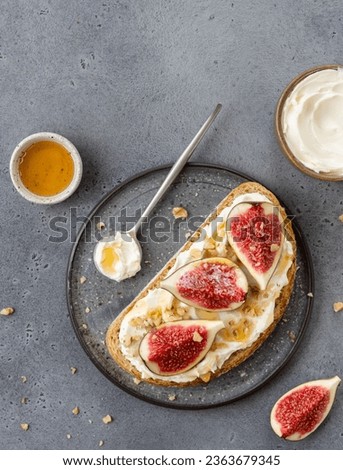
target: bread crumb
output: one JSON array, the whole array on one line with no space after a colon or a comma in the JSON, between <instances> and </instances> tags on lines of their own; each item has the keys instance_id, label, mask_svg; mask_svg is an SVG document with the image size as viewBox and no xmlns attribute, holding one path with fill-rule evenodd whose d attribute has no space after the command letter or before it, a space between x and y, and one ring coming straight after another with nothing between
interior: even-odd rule
<instances>
[{"instance_id":1,"label":"bread crumb","mask_svg":"<svg viewBox=\"0 0 343 470\"><path fill-rule=\"evenodd\" d=\"M84 284L86 282L87 278L85 276L81 276L79 282L81 283L79 284Z\"/></svg>"},{"instance_id":2,"label":"bread crumb","mask_svg":"<svg viewBox=\"0 0 343 470\"><path fill-rule=\"evenodd\" d=\"M172 209L172 213L175 219L180 218L186 218L188 217L188 213L186 209L182 207L175 207Z\"/></svg>"},{"instance_id":3,"label":"bread crumb","mask_svg":"<svg viewBox=\"0 0 343 470\"><path fill-rule=\"evenodd\" d=\"M191 237L192 233L190 232L186 232L185 235L186 240L187 240Z\"/></svg>"},{"instance_id":4,"label":"bread crumb","mask_svg":"<svg viewBox=\"0 0 343 470\"><path fill-rule=\"evenodd\" d=\"M87 306L85 309L85 313L90 313L91 309Z\"/></svg>"},{"instance_id":5,"label":"bread crumb","mask_svg":"<svg viewBox=\"0 0 343 470\"><path fill-rule=\"evenodd\" d=\"M104 441L102 440L100 440L98 445L100 446L98 447L102 447L104 445Z\"/></svg>"},{"instance_id":6,"label":"bread crumb","mask_svg":"<svg viewBox=\"0 0 343 470\"><path fill-rule=\"evenodd\" d=\"M91 425L93 423L93 421L89 419L90 420L88 420Z\"/></svg>"},{"instance_id":7,"label":"bread crumb","mask_svg":"<svg viewBox=\"0 0 343 470\"><path fill-rule=\"evenodd\" d=\"M135 376L133 380L136 385L139 385L141 382L141 380L140 380L136 377Z\"/></svg>"},{"instance_id":8,"label":"bread crumb","mask_svg":"<svg viewBox=\"0 0 343 470\"><path fill-rule=\"evenodd\" d=\"M28 398L26 397L22 397L21 400L21 404L27 404L28 400Z\"/></svg>"},{"instance_id":9,"label":"bread crumb","mask_svg":"<svg viewBox=\"0 0 343 470\"><path fill-rule=\"evenodd\" d=\"M100 231L104 229L105 227L105 223L101 221L99 222L98 222L96 226L99 231L100 229Z\"/></svg>"},{"instance_id":10,"label":"bread crumb","mask_svg":"<svg viewBox=\"0 0 343 470\"><path fill-rule=\"evenodd\" d=\"M79 407L76 406L72 411L72 412L74 415L78 415L80 412L80 411Z\"/></svg>"},{"instance_id":11,"label":"bread crumb","mask_svg":"<svg viewBox=\"0 0 343 470\"><path fill-rule=\"evenodd\" d=\"M87 324L83 323L85 324L82 324L82 328L86 330L88 329L88 328Z\"/></svg>"},{"instance_id":12,"label":"bread crumb","mask_svg":"<svg viewBox=\"0 0 343 470\"><path fill-rule=\"evenodd\" d=\"M0 312L0 315L7 316L12 315L14 312L15 311L14 308L10 307L5 307L7 308L3 308Z\"/></svg>"},{"instance_id":13,"label":"bread crumb","mask_svg":"<svg viewBox=\"0 0 343 470\"><path fill-rule=\"evenodd\" d=\"M103 417L102 420L104 424L108 424L112 422L113 420L113 418L109 415L107 415Z\"/></svg>"},{"instance_id":14,"label":"bread crumb","mask_svg":"<svg viewBox=\"0 0 343 470\"><path fill-rule=\"evenodd\" d=\"M67 439L71 439L72 435L71 437L71 434L68 434L66 435Z\"/></svg>"},{"instance_id":15,"label":"bread crumb","mask_svg":"<svg viewBox=\"0 0 343 470\"><path fill-rule=\"evenodd\" d=\"M22 430L27 431L29 428L29 424L27 423L21 423L20 426Z\"/></svg>"},{"instance_id":16,"label":"bread crumb","mask_svg":"<svg viewBox=\"0 0 343 470\"><path fill-rule=\"evenodd\" d=\"M72 375L76 374L77 370L78 369L74 367L70 367L70 368Z\"/></svg>"},{"instance_id":17,"label":"bread crumb","mask_svg":"<svg viewBox=\"0 0 343 470\"><path fill-rule=\"evenodd\" d=\"M313 293L311 292L310 291L307 295L308 297L313 298Z\"/></svg>"},{"instance_id":18,"label":"bread crumb","mask_svg":"<svg viewBox=\"0 0 343 470\"><path fill-rule=\"evenodd\" d=\"M341 214L338 218L342 223L343 221L343 214Z\"/></svg>"},{"instance_id":19,"label":"bread crumb","mask_svg":"<svg viewBox=\"0 0 343 470\"><path fill-rule=\"evenodd\" d=\"M177 400L176 399L176 395L174 394L169 394L168 396L168 400L171 401Z\"/></svg>"},{"instance_id":20,"label":"bread crumb","mask_svg":"<svg viewBox=\"0 0 343 470\"><path fill-rule=\"evenodd\" d=\"M337 302L333 304L333 308L336 313L342 310L343 310L343 302Z\"/></svg>"},{"instance_id":21,"label":"bread crumb","mask_svg":"<svg viewBox=\"0 0 343 470\"><path fill-rule=\"evenodd\" d=\"M21 379L22 383L26 383L27 381L27 377L25 376L21 376Z\"/></svg>"},{"instance_id":22,"label":"bread crumb","mask_svg":"<svg viewBox=\"0 0 343 470\"><path fill-rule=\"evenodd\" d=\"M195 331L193 335L193 341L196 342L202 342L203 338L198 332L199 331Z\"/></svg>"}]
</instances>

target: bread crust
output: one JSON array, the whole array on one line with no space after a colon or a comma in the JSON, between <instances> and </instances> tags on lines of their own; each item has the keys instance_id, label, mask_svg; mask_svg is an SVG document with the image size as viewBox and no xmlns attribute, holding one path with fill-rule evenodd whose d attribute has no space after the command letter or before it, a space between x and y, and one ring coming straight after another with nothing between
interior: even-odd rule
<instances>
[{"instance_id":1,"label":"bread crust","mask_svg":"<svg viewBox=\"0 0 343 470\"><path fill-rule=\"evenodd\" d=\"M288 283L281 291L280 295L275 302L274 317L274 321L257 339L252 345L244 349L234 352L224 363L222 367L214 372L210 373L209 381L218 376L229 371L243 362L251 356L265 341L273 331L283 315L290 299L294 284L296 269L296 246L295 237L290 220L287 217L285 210L281 206L274 194L258 183L252 182L248 182L240 185L229 193L179 251L181 252L187 249L199 238L202 228L217 217L224 208L231 205L234 200L240 195L252 193L259 193L267 197L274 205L278 206L281 216L284 221L284 232L286 239L291 242L293 249L293 255L292 264L287 272ZM125 315L131 310L135 303L146 295L148 291L158 287L160 280L164 278L175 263L176 253L167 263L162 269L150 282L117 317L108 328L106 336L106 345L111 356L122 368L140 380L153 384L162 386L185 387L193 385L204 384L204 381L200 377L188 382L184 383L173 382L171 377L170 381L150 378L148 379L143 379L140 373L122 354L119 342L119 334L121 323Z\"/></svg>"}]
</instances>

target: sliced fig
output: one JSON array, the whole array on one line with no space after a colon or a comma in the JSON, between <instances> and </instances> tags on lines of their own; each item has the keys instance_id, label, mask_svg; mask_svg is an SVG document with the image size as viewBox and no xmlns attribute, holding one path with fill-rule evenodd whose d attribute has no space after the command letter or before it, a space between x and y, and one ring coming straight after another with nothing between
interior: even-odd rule
<instances>
[{"instance_id":1,"label":"sliced fig","mask_svg":"<svg viewBox=\"0 0 343 470\"><path fill-rule=\"evenodd\" d=\"M270 419L272 428L277 435L291 441L297 441L303 439L316 430L326 417L330 411L333 404L337 388L341 380L338 376L332 378L313 381L305 383L294 388L285 394L277 401L272 410Z\"/></svg>"},{"instance_id":2,"label":"sliced fig","mask_svg":"<svg viewBox=\"0 0 343 470\"><path fill-rule=\"evenodd\" d=\"M215 257L194 261L183 266L161 282L160 287L169 291L177 298L188 305L206 310L215 311L232 310L237 308L244 303L248 290L248 283L245 275L241 269L234 263L226 258Z\"/></svg>"},{"instance_id":3,"label":"sliced fig","mask_svg":"<svg viewBox=\"0 0 343 470\"><path fill-rule=\"evenodd\" d=\"M168 322L152 330L142 339L139 350L140 355L148 368L154 373L159 375L168 376L176 375L187 371L196 366L207 354L213 342L218 331L225 327L224 323L220 321L192 320L182 321Z\"/></svg>"},{"instance_id":4,"label":"sliced fig","mask_svg":"<svg viewBox=\"0 0 343 470\"><path fill-rule=\"evenodd\" d=\"M240 203L233 207L229 214L227 227L228 231L228 237L230 244L238 257L251 275L255 280L262 291L266 288L271 277L274 272L280 258L284 239L282 223L283 223L279 209L271 203L251 202L253 203Z\"/></svg>"}]
</instances>

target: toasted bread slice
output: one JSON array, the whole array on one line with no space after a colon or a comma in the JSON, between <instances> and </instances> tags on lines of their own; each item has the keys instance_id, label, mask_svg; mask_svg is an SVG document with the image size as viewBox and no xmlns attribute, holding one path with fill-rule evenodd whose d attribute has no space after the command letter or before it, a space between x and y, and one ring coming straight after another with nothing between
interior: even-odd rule
<instances>
[{"instance_id":1,"label":"toasted bread slice","mask_svg":"<svg viewBox=\"0 0 343 470\"><path fill-rule=\"evenodd\" d=\"M291 264L287 272L288 283L282 289L279 296L275 301L274 318L273 322L268 326L252 344L244 349L237 350L231 354L221 367L213 372L209 372L204 376L193 379L187 382L174 382L172 376L168 377L168 380L156 378L143 378L141 374L122 353L119 337L120 330L123 319L132 309L139 300L146 296L149 291L158 288L160 281L168 275L175 262L177 254L171 258L164 267L140 293L118 316L109 327L106 336L106 344L109 351L114 360L124 369L137 378L156 385L169 386L178 386L182 387L207 382L239 365L253 354L264 342L272 332L283 315L287 306L292 292L296 270L296 245L295 238L291 223L276 197L268 190L260 184L252 182L248 182L240 185L230 192L186 243L178 253L189 249L194 242L200 237L201 230L212 221L216 219L223 209L232 205L234 201L238 196L246 194L257 193L263 195L279 208L280 213L284 221L284 231L285 239L291 243L293 250Z\"/></svg>"}]
</instances>

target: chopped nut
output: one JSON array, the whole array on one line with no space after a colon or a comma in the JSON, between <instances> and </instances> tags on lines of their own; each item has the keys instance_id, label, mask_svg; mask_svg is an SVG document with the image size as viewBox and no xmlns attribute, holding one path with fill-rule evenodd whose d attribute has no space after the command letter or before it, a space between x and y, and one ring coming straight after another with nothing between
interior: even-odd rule
<instances>
[{"instance_id":1,"label":"chopped nut","mask_svg":"<svg viewBox=\"0 0 343 470\"><path fill-rule=\"evenodd\" d=\"M271 244L270 249L271 252L275 252L279 249L279 245L277 244Z\"/></svg>"},{"instance_id":2,"label":"chopped nut","mask_svg":"<svg viewBox=\"0 0 343 470\"><path fill-rule=\"evenodd\" d=\"M72 411L72 412L74 415L78 415L80 412L79 407L76 406Z\"/></svg>"},{"instance_id":3,"label":"chopped nut","mask_svg":"<svg viewBox=\"0 0 343 470\"><path fill-rule=\"evenodd\" d=\"M196 342L202 342L203 338L198 332L199 331L195 331L193 335L193 341Z\"/></svg>"},{"instance_id":4,"label":"chopped nut","mask_svg":"<svg viewBox=\"0 0 343 470\"><path fill-rule=\"evenodd\" d=\"M104 229L105 227L105 226L104 222L100 221L101 222L98 222L96 226L99 231L100 229L100 231Z\"/></svg>"},{"instance_id":5,"label":"chopped nut","mask_svg":"<svg viewBox=\"0 0 343 470\"><path fill-rule=\"evenodd\" d=\"M211 372L207 372L207 373L200 376L201 380L206 383L209 382L209 381L211 377Z\"/></svg>"},{"instance_id":6,"label":"chopped nut","mask_svg":"<svg viewBox=\"0 0 343 470\"><path fill-rule=\"evenodd\" d=\"M204 248L209 250L214 249L216 248L216 244L215 240L211 237L210 237L206 239L204 244Z\"/></svg>"},{"instance_id":7,"label":"chopped nut","mask_svg":"<svg viewBox=\"0 0 343 470\"><path fill-rule=\"evenodd\" d=\"M186 209L182 207L175 207L172 209L172 213L175 219L180 218L186 218L188 217L188 213Z\"/></svg>"},{"instance_id":8,"label":"chopped nut","mask_svg":"<svg viewBox=\"0 0 343 470\"><path fill-rule=\"evenodd\" d=\"M190 253L192 258L195 259L200 259L202 256L202 251L198 249L194 248L192 249L191 249Z\"/></svg>"},{"instance_id":9,"label":"chopped nut","mask_svg":"<svg viewBox=\"0 0 343 470\"><path fill-rule=\"evenodd\" d=\"M85 308L85 313L90 313L91 309L88 307Z\"/></svg>"},{"instance_id":10,"label":"chopped nut","mask_svg":"<svg viewBox=\"0 0 343 470\"><path fill-rule=\"evenodd\" d=\"M161 322L162 324L162 319L163 318L159 317L155 319L154 320L154 326L156 327L160 326Z\"/></svg>"},{"instance_id":11,"label":"chopped nut","mask_svg":"<svg viewBox=\"0 0 343 470\"><path fill-rule=\"evenodd\" d=\"M7 308L3 308L0 312L0 315L7 316L12 315L14 312L15 311L14 308L10 307L5 307Z\"/></svg>"},{"instance_id":12,"label":"chopped nut","mask_svg":"<svg viewBox=\"0 0 343 470\"><path fill-rule=\"evenodd\" d=\"M339 312L339 311L343 310L343 302L337 302L333 304L333 308L335 312Z\"/></svg>"},{"instance_id":13,"label":"chopped nut","mask_svg":"<svg viewBox=\"0 0 343 470\"><path fill-rule=\"evenodd\" d=\"M129 324L134 327L142 328L144 324L144 320L140 317L135 317L130 320Z\"/></svg>"},{"instance_id":14,"label":"chopped nut","mask_svg":"<svg viewBox=\"0 0 343 470\"><path fill-rule=\"evenodd\" d=\"M84 284L86 282L87 278L85 276L81 276L79 282L81 283L79 284Z\"/></svg>"},{"instance_id":15,"label":"chopped nut","mask_svg":"<svg viewBox=\"0 0 343 470\"><path fill-rule=\"evenodd\" d=\"M169 402L170 401L174 401L176 399L176 395L174 394L169 394L168 397Z\"/></svg>"},{"instance_id":16,"label":"chopped nut","mask_svg":"<svg viewBox=\"0 0 343 470\"><path fill-rule=\"evenodd\" d=\"M102 447L104 445L104 441L102 440L100 440L99 443L99 447Z\"/></svg>"},{"instance_id":17,"label":"chopped nut","mask_svg":"<svg viewBox=\"0 0 343 470\"><path fill-rule=\"evenodd\" d=\"M102 420L104 424L108 424L112 422L113 420L113 418L109 415L107 415L103 417Z\"/></svg>"},{"instance_id":18,"label":"chopped nut","mask_svg":"<svg viewBox=\"0 0 343 470\"><path fill-rule=\"evenodd\" d=\"M28 400L28 398L26 397L22 397L21 400L21 404L27 404Z\"/></svg>"},{"instance_id":19,"label":"chopped nut","mask_svg":"<svg viewBox=\"0 0 343 470\"><path fill-rule=\"evenodd\" d=\"M77 368L73 367L70 367L71 372L73 375L77 372Z\"/></svg>"},{"instance_id":20,"label":"chopped nut","mask_svg":"<svg viewBox=\"0 0 343 470\"><path fill-rule=\"evenodd\" d=\"M132 339L130 336L126 335L123 342L124 342L124 346L129 347L131 345Z\"/></svg>"},{"instance_id":21,"label":"chopped nut","mask_svg":"<svg viewBox=\"0 0 343 470\"><path fill-rule=\"evenodd\" d=\"M133 380L136 385L139 385L141 382L141 380L140 380L136 377L135 376Z\"/></svg>"},{"instance_id":22,"label":"chopped nut","mask_svg":"<svg viewBox=\"0 0 343 470\"><path fill-rule=\"evenodd\" d=\"M21 379L22 383L26 383L27 381L27 377L25 376L21 376Z\"/></svg>"},{"instance_id":23,"label":"chopped nut","mask_svg":"<svg viewBox=\"0 0 343 470\"><path fill-rule=\"evenodd\" d=\"M343 214L339 216L338 219L342 222L343 222Z\"/></svg>"},{"instance_id":24,"label":"chopped nut","mask_svg":"<svg viewBox=\"0 0 343 470\"><path fill-rule=\"evenodd\" d=\"M27 423L21 423L20 426L22 430L27 431L29 428L29 424Z\"/></svg>"},{"instance_id":25,"label":"chopped nut","mask_svg":"<svg viewBox=\"0 0 343 470\"><path fill-rule=\"evenodd\" d=\"M186 309L183 307L178 307L177 306L176 311L179 316L183 316L186 312Z\"/></svg>"},{"instance_id":26,"label":"chopped nut","mask_svg":"<svg viewBox=\"0 0 343 470\"><path fill-rule=\"evenodd\" d=\"M310 291L307 295L308 297L313 298L313 293L311 292Z\"/></svg>"},{"instance_id":27,"label":"chopped nut","mask_svg":"<svg viewBox=\"0 0 343 470\"><path fill-rule=\"evenodd\" d=\"M72 435L71 437L71 434L68 434L66 435L67 439L71 439Z\"/></svg>"}]
</instances>

